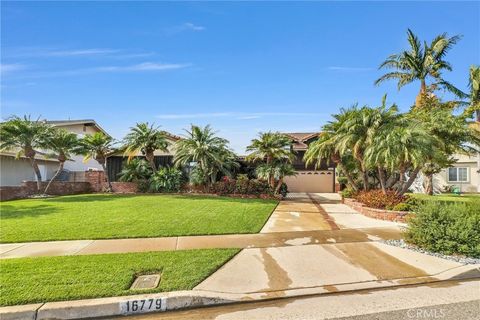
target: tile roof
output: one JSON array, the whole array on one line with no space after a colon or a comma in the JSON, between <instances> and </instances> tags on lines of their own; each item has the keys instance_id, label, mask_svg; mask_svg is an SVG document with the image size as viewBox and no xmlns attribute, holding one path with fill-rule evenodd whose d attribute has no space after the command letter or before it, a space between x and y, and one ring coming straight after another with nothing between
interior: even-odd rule
<instances>
[{"instance_id":1,"label":"tile roof","mask_svg":"<svg viewBox=\"0 0 480 320\"><path fill-rule=\"evenodd\" d=\"M319 135L319 133L317 132L299 132L295 133L282 133L292 138L293 142L293 149L296 150L304 150L308 148L308 143L307 145L306 141Z\"/></svg>"}]
</instances>

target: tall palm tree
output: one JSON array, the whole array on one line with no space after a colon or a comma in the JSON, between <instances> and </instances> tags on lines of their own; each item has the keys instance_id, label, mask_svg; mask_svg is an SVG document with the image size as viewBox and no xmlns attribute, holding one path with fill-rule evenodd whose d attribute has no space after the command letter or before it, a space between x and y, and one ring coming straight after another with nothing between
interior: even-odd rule
<instances>
[{"instance_id":1,"label":"tall palm tree","mask_svg":"<svg viewBox=\"0 0 480 320\"><path fill-rule=\"evenodd\" d=\"M342 123L345 121L348 115L343 108L340 114L333 115L335 120L331 121L324 125L318 139L310 144L304 156L304 158L306 165L315 164L316 168L321 165L322 161L326 160L329 162L331 161L340 169L347 179L349 186L355 191L359 191L352 174L345 165L347 154L340 154L336 147L335 140L335 136Z\"/></svg>"},{"instance_id":2,"label":"tall palm tree","mask_svg":"<svg viewBox=\"0 0 480 320\"><path fill-rule=\"evenodd\" d=\"M174 163L176 167L187 166L194 162L202 174L205 183L209 184L215 181L217 172L229 173L228 172L235 156L232 151L228 148L228 140L216 136L216 132L208 125L202 128L198 126L192 125L190 130L185 130L187 133L184 138L176 142L175 149Z\"/></svg>"},{"instance_id":3,"label":"tall palm tree","mask_svg":"<svg viewBox=\"0 0 480 320\"><path fill-rule=\"evenodd\" d=\"M291 162L293 155L291 146L292 144L291 138L278 132L268 132L264 133L260 133L258 138L251 140L251 144L246 149L250 154L245 158L249 161L265 161L265 165L270 165L275 161L280 161ZM267 179L272 189L275 187L275 179L272 173Z\"/></svg>"},{"instance_id":4,"label":"tall palm tree","mask_svg":"<svg viewBox=\"0 0 480 320\"><path fill-rule=\"evenodd\" d=\"M168 151L168 144L165 133L166 132L160 131L158 127L154 127L154 124L150 125L147 121L146 123L137 123L135 127L130 128L130 131L124 139L124 151L125 155L128 155L128 162L139 153L143 154L154 172L157 170L154 159L154 151L159 150L166 152Z\"/></svg>"},{"instance_id":5,"label":"tall palm tree","mask_svg":"<svg viewBox=\"0 0 480 320\"><path fill-rule=\"evenodd\" d=\"M364 191L369 189L368 171L370 170L369 164L365 159L365 153L367 148L372 142L375 136L383 126L394 120L397 116L398 109L396 105L392 105L387 108L386 103L386 94L382 100L382 105L377 108L370 108L366 106L359 108L356 105L349 109L344 110L343 121L339 126L337 131L333 138L332 142L335 146L335 150L342 154L352 153L353 158L358 162L362 176Z\"/></svg>"},{"instance_id":6,"label":"tall palm tree","mask_svg":"<svg viewBox=\"0 0 480 320\"><path fill-rule=\"evenodd\" d=\"M372 166L377 168L382 191L385 193L388 188L400 180L397 190L397 194L403 195L413 183L421 169L426 163L428 158L437 152L440 142L426 130L424 125L418 120L400 117L386 125L376 134L365 153L365 160ZM392 180L391 185L387 185L386 173L392 175L399 174L399 180ZM409 172L409 179L405 182L405 174Z\"/></svg>"},{"instance_id":7,"label":"tall palm tree","mask_svg":"<svg viewBox=\"0 0 480 320\"><path fill-rule=\"evenodd\" d=\"M433 90L440 87L445 89L462 98L465 94L447 81L443 79L442 74L443 70L452 71L451 65L444 59L449 50L462 38L458 35L449 38L447 33L440 34L432 40L428 45L426 41L422 44L416 35L408 28L407 33L408 42L410 49L397 54L390 55L378 68L392 69L394 70L385 74L375 81L376 86L377 85L387 80L398 80L397 85L399 89L408 84L416 81L420 81L420 89L415 102L417 107L420 106L422 97L427 94L429 89ZM431 79L430 85L426 82Z\"/></svg>"},{"instance_id":8,"label":"tall palm tree","mask_svg":"<svg viewBox=\"0 0 480 320\"><path fill-rule=\"evenodd\" d=\"M63 170L65 162L73 155L77 153L80 145L79 141L76 134L67 131L63 129L55 129L52 133L47 140L46 147L55 154L56 159L59 161L59 166L56 172L47 185L44 191L45 195L46 194L51 184L58 176Z\"/></svg>"},{"instance_id":9,"label":"tall palm tree","mask_svg":"<svg viewBox=\"0 0 480 320\"><path fill-rule=\"evenodd\" d=\"M83 137L80 141L80 147L78 153L84 155L84 160L85 162L92 158L96 160L102 167L108 187L108 191L112 191L112 186L106 168L106 160L108 155L113 149L113 145L114 141L111 137L106 135L101 132L97 132L93 134L88 134Z\"/></svg>"},{"instance_id":10,"label":"tall palm tree","mask_svg":"<svg viewBox=\"0 0 480 320\"><path fill-rule=\"evenodd\" d=\"M37 161L35 157L39 149L45 148L47 139L52 129L52 127L39 120L31 120L30 116L25 116L22 118L15 116L0 124L0 135L1 139L0 144L0 150L14 150L18 149L16 156L17 159L23 155L29 160L37 179L37 192L40 192L42 179L40 170Z\"/></svg>"},{"instance_id":11,"label":"tall palm tree","mask_svg":"<svg viewBox=\"0 0 480 320\"><path fill-rule=\"evenodd\" d=\"M469 89L470 91L467 97L468 99L468 106L465 111L465 113L469 118L475 113L477 123L480 122L480 66L472 65L469 71Z\"/></svg>"}]
</instances>

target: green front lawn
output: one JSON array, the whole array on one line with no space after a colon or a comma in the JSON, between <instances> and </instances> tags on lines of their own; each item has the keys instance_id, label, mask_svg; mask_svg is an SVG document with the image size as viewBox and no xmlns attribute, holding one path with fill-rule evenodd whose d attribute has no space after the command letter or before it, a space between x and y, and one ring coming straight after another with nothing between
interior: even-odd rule
<instances>
[{"instance_id":1,"label":"green front lawn","mask_svg":"<svg viewBox=\"0 0 480 320\"><path fill-rule=\"evenodd\" d=\"M4 202L0 203L1 216L0 231L0 243L16 242L83 239L150 237L217 234L258 233L277 204L274 200L228 198L228 197L162 195L111 195L93 194L87 195L66 196L46 199L33 199Z\"/></svg>"},{"instance_id":2,"label":"green front lawn","mask_svg":"<svg viewBox=\"0 0 480 320\"><path fill-rule=\"evenodd\" d=\"M6 259L0 260L0 306L42 302L116 296L179 290L190 290L216 270L237 253L239 249L210 249L200 250L97 255ZM129 289L137 275L144 274L157 274L161 273L161 280L158 288L138 291Z\"/></svg>"},{"instance_id":3,"label":"green front lawn","mask_svg":"<svg viewBox=\"0 0 480 320\"><path fill-rule=\"evenodd\" d=\"M444 201L454 201L467 202L473 200L471 199L476 199L480 200L480 194L463 194L459 195L453 194L444 194L429 196L431 195L419 194L409 194L412 196L419 199L423 200Z\"/></svg>"}]
</instances>

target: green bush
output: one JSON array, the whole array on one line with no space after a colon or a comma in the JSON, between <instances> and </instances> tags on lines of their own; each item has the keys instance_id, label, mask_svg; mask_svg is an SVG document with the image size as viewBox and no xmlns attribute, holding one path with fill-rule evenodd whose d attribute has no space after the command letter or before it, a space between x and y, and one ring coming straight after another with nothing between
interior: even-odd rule
<instances>
[{"instance_id":1,"label":"green bush","mask_svg":"<svg viewBox=\"0 0 480 320\"><path fill-rule=\"evenodd\" d=\"M236 181L235 192L241 194L248 194L249 184L249 180L248 175L244 174L238 174L236 178Z\"/></svg>"},{"instance_id":2,"label":"green bush","mask_svg":"<svg viewBox=\"0 0 480 320\"><path fill-rule=\"evenodd\" d=\"M183 183L183 173L179 169L166 167L160 169L156 172L154 174L150 180L150 191L155 192L179 192Z\"/></svg>"},{"instance_id":3,"label":"green bush","mask_svg":"<svg viewBox=\"0 0 480 320\"><path fill-rule=\"evenodd\" d=\"M475 257L480 257L480 201L477 200L466 203L452 203L448 204L435 202L426 202L419 205L416 209L416 213L408 219L408 223L409 227L406 233L406 241L428 250L448 254L460 254Z\"/></svg>"},{"instance_id":4,"label":"green bush","mask_svg":"<svg viewBox=\"0 0 480 320\"><path fill-rule=\"evenodd\" d=\"M385 209L390 210L394 208L398 204L406 201L407 197L405 196L397 195L393 190L387 190L385 195L381 190L372 190L368 191L362 191L358 193L355 197L358 201L364 204L365 206L378 209Z\"/></svg>"},{"instance_id":5,"label":"green bush","mask_svg":"<svg viewBox=\"0 0 480 320\"><path fill-rule=\"evenodd\" d=\"M138 158L133 158L130 162L126 161L124 162L122 171L118 174L119 178L119 181L126 182L134 182L146 180L150 178L152 174L152 170L149 164L146 160Z\"/></svg>"},{"instance_id":6,"label":"green bush","mask_svg":"<svg viewBox=\"0 0 480 320\"><path fill-rule=\"evenodd\" d=\"M280 193L285 198L288 193L288 187L286 183L284 181L280 187L279 191L279 195Z\"/></svg>"},{"instance_id":7,"label":"green bush","mask_svg":"<svg viewBox=\"0 0 480 320\"><path fill-rule=\"evenodd\" d=\"M412 210L412 207L407 203L403 202L396 205L392 208L392 210L397 211L405 211L407 212Z\"/></svg>"},{"instance_id":8,"label":"green bush","mask_svg":"<svg viewBox=\"0 0 480 320\"><path fill-rule=\"evenodd\" d=\"M345 198L352 198L354 197L356 193L353 189L349 188L345 188L345 189L341 191L341 195Z\"/></svg>"}]
</instances>

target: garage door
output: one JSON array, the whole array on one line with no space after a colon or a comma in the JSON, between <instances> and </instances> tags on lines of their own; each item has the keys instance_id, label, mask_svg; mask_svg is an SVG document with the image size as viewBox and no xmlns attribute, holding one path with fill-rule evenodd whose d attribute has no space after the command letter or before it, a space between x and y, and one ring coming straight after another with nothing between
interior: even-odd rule
<instances>
[{"instance_id":1,"label":"garage door","mask_svg":"<svg viewBox=\"0 0 480 320\"><path fill-rule=\"evenodd\" d=\"M333 171L298 171L296 176L285 177L284 180L288 187L289 192L297 192L320 193L325 193L334 192L334 176L335 176Z\"/></svg>"}]
</instances>

